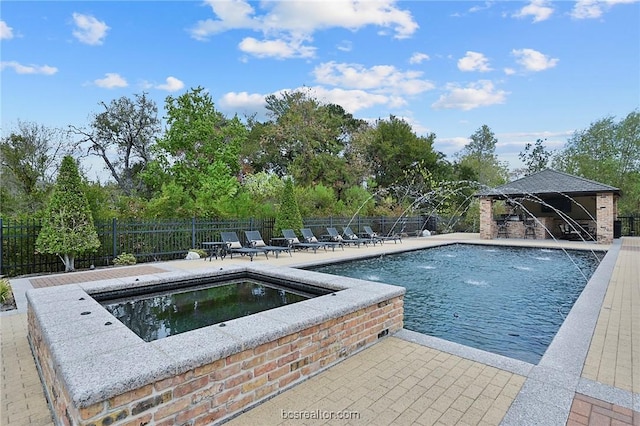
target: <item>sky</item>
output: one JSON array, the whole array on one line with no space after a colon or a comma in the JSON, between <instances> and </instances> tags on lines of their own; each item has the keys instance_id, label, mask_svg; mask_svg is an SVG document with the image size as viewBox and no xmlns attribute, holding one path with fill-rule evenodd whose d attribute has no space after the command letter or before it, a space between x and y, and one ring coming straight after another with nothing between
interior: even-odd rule
<instances>
[{"instance_id":1,"label":"sky","mask_svg":"<svg viewBox=\"0 0 640 426\"><path fill-rule=\"evenodd\" d=\"M251 2L240 0L174 1L1 1L0 8L1 133L4 137L17 128L18 120L53 127L88 127L92 115L104 111L100 103L145 92L155 101L163 118L166 96L176 97L199 85L209 91L217 110L229 117L255 115L259 121L266 121L265 96L303 88L321 102L338 104L357 118L373 121L396 116L410 123L418 136L436 134L434 148L451 160L469 141L469 137L483 125L489 126L498 139L496 154L513 169L522 165L517 157L527 144L543 138L547 150L561 149L576 130L583 130L599 119L612 116L619 120L640 107L640 4L639 0L517 1L411 1L373 0L273 1Z\"/></svg>"}]
</instances>

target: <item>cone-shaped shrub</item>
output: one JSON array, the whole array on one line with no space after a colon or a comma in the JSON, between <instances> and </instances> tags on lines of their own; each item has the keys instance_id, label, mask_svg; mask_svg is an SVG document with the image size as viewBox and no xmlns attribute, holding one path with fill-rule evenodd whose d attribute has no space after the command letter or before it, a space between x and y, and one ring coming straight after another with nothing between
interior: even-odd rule
<instances>
[{"instance_id":1,"label":"cone-shaped shrub","mask_svg":"<svg viewBox=\"0 0 640 426\"><path fill-rule=\"evenodd\" d=\"M293 229L297 231L303 227L303 221L295 196L293 183L291 179L286 179L282 195L281 203L277 213L274 228L274 235L280 235L283 229Z\"/></svg>"},{"instance_id":2,"label":"cone-shaped shrub","mask_svg":"<svg viewBox=\"0 0 640 426\"><path fill-rule=\"evenodd\" d=\"M42 253L57 254L65 264L65 271L71 271L75 269L74 262L77 255L97 250L100 244L86 196L82 188L82 183L75 160L70 156L65 156L62 161L59 173L43 219L43 225L36 241L36 251Z\"/></svg>"}]
</instances>

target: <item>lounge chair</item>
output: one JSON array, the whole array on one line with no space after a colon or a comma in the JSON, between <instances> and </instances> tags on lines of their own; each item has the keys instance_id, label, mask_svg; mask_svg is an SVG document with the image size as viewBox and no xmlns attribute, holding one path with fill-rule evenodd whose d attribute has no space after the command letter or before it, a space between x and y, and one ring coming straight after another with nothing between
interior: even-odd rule
<instances>
[{"instance_id":1,"label":"lounge chair","mask_svg":"<svg viewBox=\"0 0 640 426\"><path fill-rule=\"evenodd\" d=\"M264 253L268 260L267 251L254 248L243 247L238 237L236 232L221 232L220 234L223 242L227 244L226 253L230 254L230 258L233 258L233 253L238 253L242 255L246 255L250 256L250 260L253 261L253 257L258 254Z\"/></svg>"},{"instance_id":2,"label":"lounge chair","mask_svg":"<svg viewBox=\"0 0 640 426\"><path fill-rule=\"evenodd\" d=\"M393 240L396 244L398 240L401 244L402 242L401 236L397 234L385 236L381 236L374 232L370 226L363 226L364 234L369 238L373 239L375 241L383 242Z\"/></svg>"},{"instance_id":3,"label":"lounge chair","mask_svg":"<svg viewBox=\"0 0 640 426\"><path fill-rule=\"evenodd\" d=\"M315 254L318 248L324 248L326 252L326 245L319 242L301 242L295 233L294 229L283 229L282 232L283 236L288 242L290 247L294 249L305 250L311 249Z\"/></svg>"},{"instance_id":4,"label":"lounge chair","mask_svg":"<svg viewBox=\"0 0 640 426\"><path fill-rule=\"evenodd\" d=\"M371 238L365 237L361 237L354 232L348 225L343 228L343 234L344 238L350 241L356 241L358 245L363 244L366 246L371 243L371 244L375 245L377 241Z\"/></svg>"},{"instance_id":5,"label":"lounge chair","mask_svg":"<svg viewBox=\"0 0 640 426\"><path fill-rule=\"evenodd\" d=\"M279 246L267 245L264 241L259 231L245 231L245 235L247 240L252 248L266 251L267 252L273 252L277 259L280 252L287 252L291 255L291 247L287 246Z\"/></svg>"},{"instance_id":6,"label":"lounge chair","mask_svg":"<svg viewBox=\"0 0 640 426\"><path fill-rule=\"evenodd\" d=\"M326 247L331 247L334 252L337 246L344 250L344 244L340 241L319 241L310 228L302 228L301 231L304 241L310 243L316 243L324 245L326 250Z\"/></svg>"},{"instance_id":7,"label":"lounge chair","mask_svg":"<svg viewBox=\"0 0 640 426\"><path fill-rule=\"evenodd\" d=\"M356 235L356 239L345 238L339 233L335 227L326 227L330 242L331 241L340 242L344 245L356 245L358 248L363 242L358 240Z\"/></svg>"}]
</instances>

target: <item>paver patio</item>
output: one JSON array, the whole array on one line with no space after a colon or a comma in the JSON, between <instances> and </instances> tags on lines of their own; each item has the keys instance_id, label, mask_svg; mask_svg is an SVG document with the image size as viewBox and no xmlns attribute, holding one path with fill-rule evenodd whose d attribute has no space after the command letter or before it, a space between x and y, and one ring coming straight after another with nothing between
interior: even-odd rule
<instances>
[{"instance_id":1,"label":"paver patio","mask_svg":"<svg viewBox=\"0 0 640 426\"><path fill-rule=\"evenodd\" d=\"M577 377L545 376L551 369L524 363L504 364L501 359L478 351L404 331L383 340L304 382L259 405L230 421L229 425L314 424L419 424L495 425L500 424L640 425L640 334L640 238L625 237L613 243L619 254L608 281L593 333L588 333L587 353ZM25 290L36 285L57 285L123 274L127 276L149 274L177 269L192 269L211 265L207 260L156 263L126 268L117 268L12 280L19 310L0 314L1 366L0 425L48 425L52 422L26 337ZM284 266L300 266L337 258L356 257L431 246L456 241L486 244L473 234L452 234L425 238L409 238L399 243L366 248L349 248L339 252L295 253L292 257L284 256L266 261ZM576 247L581 243L523 240L491 240L490 244ZM349 419L296 419L290 417L321 416L328 413L347 413ZM554 395L569 396L568 404L544 400L545 396L531 390L548 389L547 399L554 399ZM540 421L549 407L559 416ZM217 264L249 261L244 258L227 259Z\"/></svg>"}]
</instances>

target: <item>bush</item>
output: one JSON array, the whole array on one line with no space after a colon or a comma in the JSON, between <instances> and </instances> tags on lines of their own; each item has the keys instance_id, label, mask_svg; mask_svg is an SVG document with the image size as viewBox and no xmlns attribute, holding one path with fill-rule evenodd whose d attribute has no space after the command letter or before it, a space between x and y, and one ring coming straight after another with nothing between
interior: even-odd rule
<instances>
[{"instance_id":1,"label":"bush","mask_svg":"<svg viewBox=\"0 0 640 426\"><path fill-rule=\"evenodd\" d=\"M118 266L133 265L137 263L136 257L132 254L128 253L123 253L119 255L113 260L114 265Z\"/></svg>"},{"instance_id":2,"label":"bush","mask_svg":"<svg viewBox=\"0 0 640 426\"><path fill-rule=\"evenodd\" d=\"M12 291L11 286L8 280L6 279L0 279L0 303L4 303L10 299L12 295Z\"/></svg>"}]
</instances>

